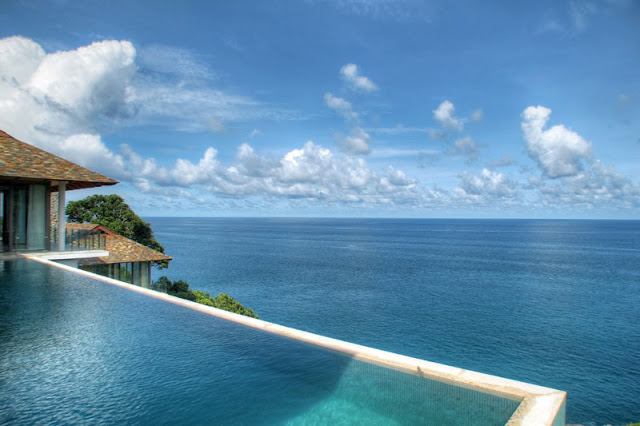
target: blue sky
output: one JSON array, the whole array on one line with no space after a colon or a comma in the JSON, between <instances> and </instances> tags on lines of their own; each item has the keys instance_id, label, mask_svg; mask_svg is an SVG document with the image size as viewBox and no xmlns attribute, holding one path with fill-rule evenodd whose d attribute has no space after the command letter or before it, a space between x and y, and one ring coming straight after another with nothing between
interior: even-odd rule
<instances>
[{"instance_id":1,"label":"blue sky","mask_svg":"<svg viewBox=\"0 0 640 426\"><path fill-rule=\"evenodd\" d=\"M169 2L168 1L3 1L0 7L0 130L122 181L119 185L97 191L121 194L139 214L147 216L310 216L441 217L639 218L640 196L640 2L619 0L514 2L357 0ZM76 190L69 198L80 199L90 193Z\"/></svg>"}]
</instances>

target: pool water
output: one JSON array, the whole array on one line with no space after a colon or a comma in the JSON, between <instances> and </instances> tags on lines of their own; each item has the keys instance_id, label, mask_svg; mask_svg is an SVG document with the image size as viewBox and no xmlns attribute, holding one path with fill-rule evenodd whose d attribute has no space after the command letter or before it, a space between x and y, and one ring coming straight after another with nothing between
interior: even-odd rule
<instances>
[{"instance_id":1,"label":"pool water","mask_svg":"<svg viewBox=\"0 0 640 426\"><path fill-rule=\"evenodd\" d=\"M33 261L15 260L0 262L0 424L66 423L195 424L504 424L518 406L517 402L425 379L354 360L344 355L228 322Z\"/></svg>"}]
</instances>

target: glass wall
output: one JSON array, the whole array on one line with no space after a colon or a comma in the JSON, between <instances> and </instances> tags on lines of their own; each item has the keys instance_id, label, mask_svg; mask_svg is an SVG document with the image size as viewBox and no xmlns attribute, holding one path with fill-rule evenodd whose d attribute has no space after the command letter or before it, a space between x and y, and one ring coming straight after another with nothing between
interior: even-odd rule
<instances>
[{"instance_id":1,"label":"glass wall","mask_svg":"<svg viewBox=\"0 0 640 426\"><path fill-rule=\"evenodd\" d=\"M2 250L44 250L48 248L48 237L47 233L49 216L48 207L48 194L47 187L43 184L33 184L29 185L8 185L1 188L1 200Z\"/></svg>"},{"instance_id":2,"label":"glass wall","mask_svg":"<svg viewBox=\"0 0 640 426\"><path fill-rule=\"evenodd\" d=\"M136 262L90 265L81 265L80 269L118 280L128 283L148 288L150 284L150 262L146 261L141 262Z\"/></svg>"},{"instance_id":3,"label":"glass wall","mask_svg":"<svg viewBox=\"0 0 640 426\"><path fill-rule=\"evenodd\" d=\"M12 200L13 214L12 226L10 231L13 237L13 244L15 249L19 250L23 250L27 249L27 193L27 187L14 187L12 192L13 194Z\"/></svg>"}]
</instances>

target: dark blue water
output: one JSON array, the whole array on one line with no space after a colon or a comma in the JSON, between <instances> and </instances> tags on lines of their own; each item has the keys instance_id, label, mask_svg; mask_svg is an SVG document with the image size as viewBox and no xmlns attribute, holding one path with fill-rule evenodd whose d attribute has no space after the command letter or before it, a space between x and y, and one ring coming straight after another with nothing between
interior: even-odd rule
<instances>
[{"instance_id":1,"label":"dark blue water","mask_svg":"<svg viewBox=\"0 0 640 426\"><path fill-rule=\"evenodd\" d=\"M466 424L471 425L504 424L519 403L428 380L356 361L342 355L231 323L32 261L0 261L0 424L217 424L244 425L366 424L383 425L418 424Z\"/></svg>"},{"instance_id":2,"label":"dark blue water","mask_svg":"<svg viewBox=\"0 0 640 426\"><path fill-rule=\"evenodd\" d=\"M151 218L155 235L174 259L169 269L158 274L188 281L192 287L215 294L225 291L256 311L262 319L398 353L568 391L567 418L568 423L622 424L640 419L640 221L435 220L321 219L217 219Z\"/></svg>"}]
</instances>

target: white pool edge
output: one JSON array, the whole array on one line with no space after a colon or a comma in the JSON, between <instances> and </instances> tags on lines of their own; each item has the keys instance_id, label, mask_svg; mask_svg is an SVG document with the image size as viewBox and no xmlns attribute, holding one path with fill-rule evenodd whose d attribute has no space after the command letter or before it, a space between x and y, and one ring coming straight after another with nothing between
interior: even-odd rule
<instances>
[{"instance_id":1,"label":"white pool edge","mask_svg":"<svg viewBox=\"0 0 640 426\"><path fill-rule=\"evenodd\" d=\"M46 256L24 254L26 258L142 294L209 315L264 331L346 354L356 359L431 379L514 400L522 401L507 424L512 426L547 425L565 425L566 392L440 364L372 348L248 317L204 305L99 275L49 260Z\"/></svg>"}]
</instances>

